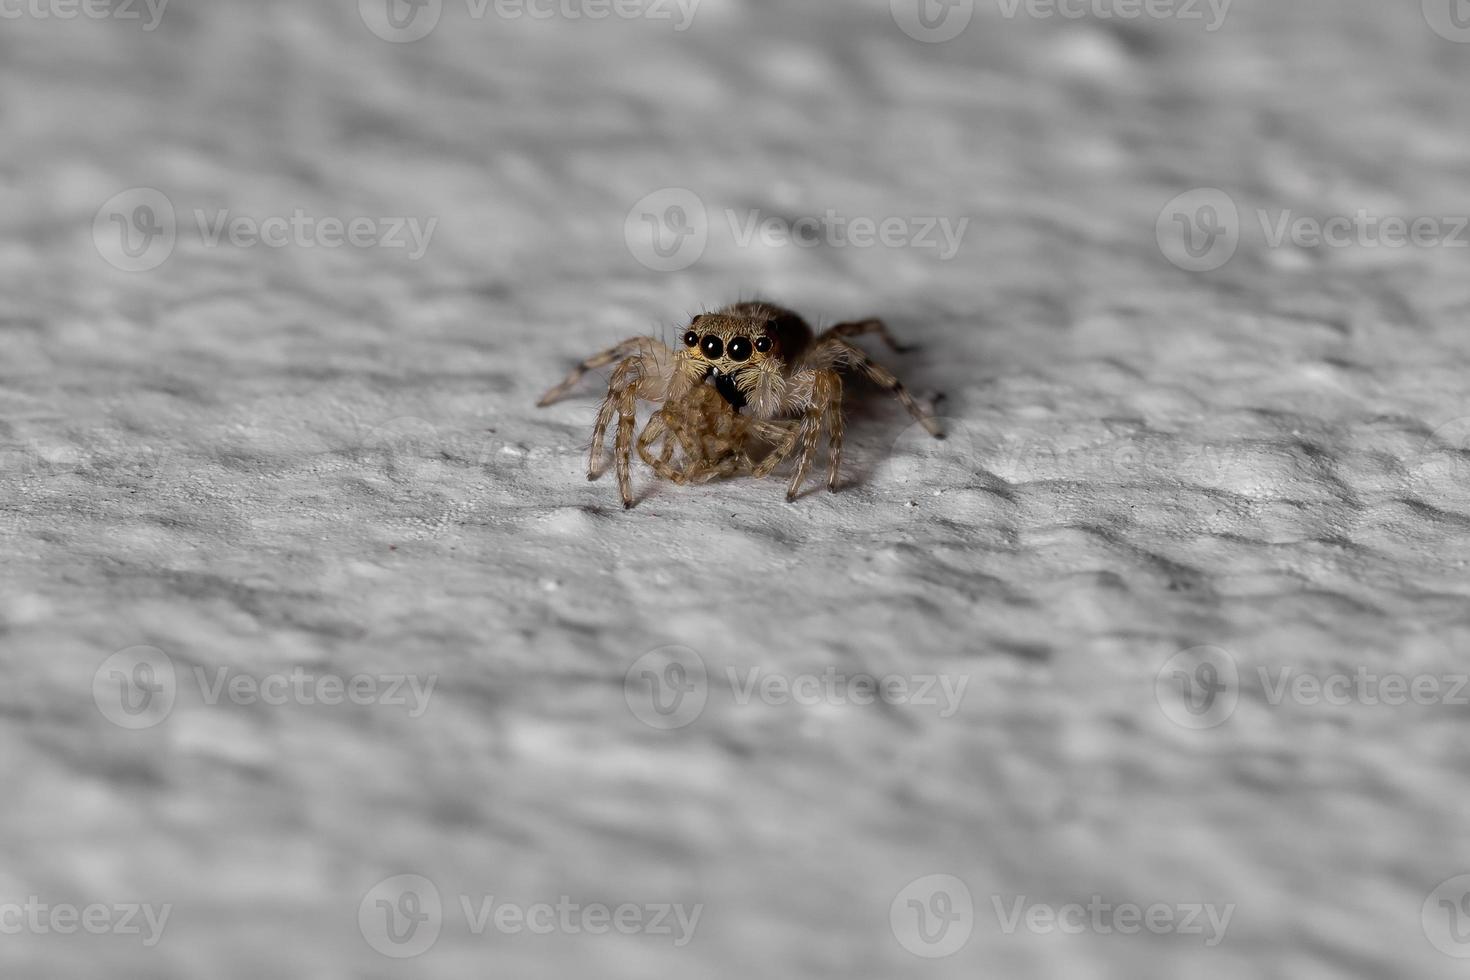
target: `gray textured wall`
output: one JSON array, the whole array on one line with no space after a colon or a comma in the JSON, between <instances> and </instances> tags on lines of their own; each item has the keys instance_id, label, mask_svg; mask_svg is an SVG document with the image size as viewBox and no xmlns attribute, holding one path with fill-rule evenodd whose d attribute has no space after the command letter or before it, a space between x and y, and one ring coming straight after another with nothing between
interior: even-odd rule
<instances>
[{"instance_id":1,"label":"gray textured wall","mask_svg":"<svg viewBox=\"0 0 1470 980\"><path fill-rule=\"evenodd\" d=\"M1461 977L1470 949L1467 715L1467 442L1466 355L1470 38L1459 0L1185 3L1092 0L1078 19L1031 0L842 3L636 2L596 21L596 0L565 0L544 19L460 0L415 9L390 0L87 6L32 0L0 7L0 795L0 970L6 977L1117 977ZM640 505L625 513L612 480L585 481L584 454L605 370L552 409L532 404L576 359L634 333L673 338L692 313L755 294L783 300L822 322L878 314L920 351L875 354L920 392L944 391L949 441L932 443L876 391L850 391L847 486L786 504L780 479L677 488L635 468ZM888 220L889 242L863 247L863 223ZM882 679L878 704L837 681ZM600 906L627 928L596 934ZM1401 706L1388 677L1419 685Z\"/></svg>"}]
</instances>

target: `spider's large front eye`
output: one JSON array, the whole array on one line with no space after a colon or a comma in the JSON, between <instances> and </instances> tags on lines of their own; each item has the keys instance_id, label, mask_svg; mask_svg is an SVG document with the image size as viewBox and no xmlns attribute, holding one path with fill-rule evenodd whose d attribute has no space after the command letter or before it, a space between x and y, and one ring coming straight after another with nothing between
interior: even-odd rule
<instances>
[{"instance_id":1,"label":"spider's large front eye","mask_svg":"<svg viewBox=\"0 0 1470 980\"><path fill-rule=\"evenodd\" d=\"M753 352L750 340L744 337L737 337L730 341L727 352L730 359L739 362L747 361Z\"/></svg>"},{"instance_id":2,"label":"spider's large front eye","mask_svg":"<svg viewBox=\"0 0 1470 980\"><path fill-rule=\"evenodd\" d=\"M755 348L758 352L765 353L771 349L772 345L771 338L762 336L755 341Z\"/></svg>"},{"instance_id":3,"label":"spider's large front eye","mask_svg":"<svg viewBox=\"0 0 1470 980\"><path fill-rule=\"evenodd\" d=\"M686 346L693 347L697 345L699 341L699 335L695 332L691 330L685 334L683 339Z\"/></svg>"},{"instance_id":4,"label":"spider's large front eye","mask_svg":"<svg viewBox=\"0 0 1470 980\"><path fill-rule=\"evenodd\" d=\"M701 346L701 350L705 357L712 360L719 359L723 353L723 342L720 337L713 335L708 335L703 338Z\"/></svg>"}]
</instances>

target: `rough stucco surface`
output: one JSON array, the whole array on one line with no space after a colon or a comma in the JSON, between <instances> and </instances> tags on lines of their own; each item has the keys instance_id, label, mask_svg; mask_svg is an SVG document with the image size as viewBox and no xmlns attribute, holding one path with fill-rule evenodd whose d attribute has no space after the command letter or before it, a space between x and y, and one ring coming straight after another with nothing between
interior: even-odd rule
<instances>
[{"instance_id":1,"label":"rough stucco surface","mask_svg":"<svg viewBox=\"0 0 1470 980\"><path fill-rule=\"evenodd\" d=\"M413 45L379 41L350 3L175 2L155 32L108 20L0 22L0 451L0 782L0 902L172 904L164 938L0 935L0 972L13 977L1118 977L1458 977L1464 965L1433 947L1420 909L1439 882L1470 869L1465 707L1271 704L1261 673L1464 673L1467 612L1466 254L1451 248L1269 248L1255 209L1318 215L1465 215L1470 49L1435 35L1413 2L1238 2L1217 32L1184 21L1010 18L986 0L961 38L929 45L904 35L885 3L704 2L686 32L659 21L473 20L452 1L437 32ZM775 297L825 322L878 313L920 351L878 355L919 391L945 391L950 440L930 443L882 396L859 388L850 405L848 487L786 504L780 480L674 488L636 467L641 503L624 513L611 478L582 479L600 380L544 411L532 403L577 358L636 332L671 338L690 313L751 294ZM111 654L156 646L186 679L204 672L435 677L422 715L389 706L209 704L186 682L162 725L124 731L98 710L93 677ZM507 902L702 903L692 943L652 935L474 934L455 911L461 895ZM438 218L429 251L210 246L194 226L195 213ZM1209 948L1198 935L1005 933L994 903L1088 901L1233 904L1226 940ZM739 246L723 213L971 219L961 249ZM917 704L740 704L729 678L756 669L784 678L827 671L967 682L953 716ZM404 873L433 880L448 908L441 938L416 960L381 957L359 931L358 906L377 882ZM1168 200L1197 186L1227 190L1246 230L1230 264L1198 275L1166 262L1154 230ZM129 274L103 262L92 233L99 206L134 186L159 189L179 212L178 247L159 269ZM634 260L623 227L636 201L667 186L693 190L711 214L708 249L690 268L661 274ZM688 727L656 731L630 711L624 675L641 655L672 644L694 649L709 669L706 710ZM968 942L946 959L910 955L890 925L890 906L910 882L938 873L963 881L976 909ZM1175 725L1156 693L1155 676L1176 652L1204 645L1227 650L1240 672L1234 716L1205 731Z\"/></svg>"}]
</instances>

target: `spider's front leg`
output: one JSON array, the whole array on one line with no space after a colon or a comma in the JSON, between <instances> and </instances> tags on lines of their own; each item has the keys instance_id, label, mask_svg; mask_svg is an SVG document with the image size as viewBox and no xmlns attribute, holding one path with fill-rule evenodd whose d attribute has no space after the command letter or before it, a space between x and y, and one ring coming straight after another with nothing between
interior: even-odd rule
<instances>
[{"instance_id":1,"label":"spider's front leg","mask_svg":"<svg viewBox=\"0 0 1470 980\"><path fill-rule=\"evenodd\" d=\"M678 369L673 352L665 345L652 338L635 337L581 362L562 383L546 393L539 404L546 405L558 399L591 369L605 365L621 357L609 380L607 393L599 409L589 449L587 474L589 480L596 480L600 474L607 429L617 415L618 427L615 442L615 461L621 497L626 508L632 506L631 461L638 400L663 402L674 392L685 390L690 382Z\"/></svg>"},{"instance_id":2,"label":"spider's front leg","mask_svg":"<svg viewBox=\"0 0 1470 980\"><path fill-rule=\"evenodd\" d=\"M639 337L632 337L611 348L602 351L580 362L562 382L547 391L537 403L538 408L549 406L564 396L589 372L639 352L648 353L652 342L649 338Z\"/></svg>"},{"instance_id":3,"label":"spider's front leg","mask_svg":"<svg viewBox=\"0 0 1470 980\"><path fill-rule=\"evenodd\" d=\"M600 464L608 427L615 413L618 417L618 429L615 439L615 462L620 492L625 508L632 506L631 475L632 434L636 421L637 388L643 379L642 358L636 355L623 360L614 371L609 384L608 392L600 408L594 428L588 463L588 480L595 480L600 474Z\"/></svg>"},{"instance_id":4,"label":"spider's front leg","mask_svg":"<svg viewBox=\"0 0 1470 980\"><path fill-rule=\"evenodd\" d=\"M833 458L829 472L829 489L835 489L836 472L840 462L842 443L841 399L842 387L839 375L829 368L812 371L811 393L799 420L791 424L778 444L752 473L758 478L765 478L801 444L801 450L795 471L788 486L787 500L795 500L816 456L822 428L825 424L829 431L829 448Z\"/></svg>"},{"instance_id":5,"label":"spider's front leg","mask_svg":"<svg viewBox=\"0 0 1470 980\"><path fill-rule=\"evenodd\" d=\"M905 387L891 371L875 362L861 349L835 336L823 343L824 348L833 349L829 359L840 363L844 361L854 366L878 386L896 397L916 420L936 439L944 439L944 434L934 417L924 412Z\"/></svg>"},{"instance_id":6,"label":"spider's front leg","mask_svg":"<svg viewBox=\"0 0 1470 980\"><path fill-rule=\"evenodd\" d=\"M812 400L800 426L801 454L787 491L787 501L795 501L816 457L822 428L825 424L829 432L829 451L830 463L828 485L830 490L835 491L837 470L840 463L842 444L841 402L842 386L838 375L831 371L819 371L814 378Z\"/></svg>"},{"instance_id":7,"label":"spider's front leg","mask_svg":"<svg viewBox=\"0 0 1470 980\"><path fill-rule=\"evenodd\" d=\"M876 334L889 349L899 353L909 352L915 349L915 345L902 345L890 334L884 322L876 317L863 320L839 323L829 328L817 337L815 342L820 343L832 338L846 338L860 336L871 333Z\"/></svg>"}]
</instances>

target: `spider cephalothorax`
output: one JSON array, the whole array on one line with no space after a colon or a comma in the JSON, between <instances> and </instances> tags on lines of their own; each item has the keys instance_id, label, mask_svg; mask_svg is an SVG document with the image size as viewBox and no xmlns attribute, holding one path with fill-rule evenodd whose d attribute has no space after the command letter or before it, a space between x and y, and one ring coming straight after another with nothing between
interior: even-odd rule
<instances>
[{"instance_id":1,"label":"spider cephalothorax","mask_svg":"<svg viewBox=\"0 0 1470 980\"><path fill-rule=\"evenodd\" d=\"M897 397L934 437L943 438L936 422L922 411L896 378L845 339L874 332L893 350L901 349L878 319L844 322L816 335L798 314L766 302L744 302L692 318L675 350L649 337L634 337L581 363L562 384L545 393L539 404L546 405L561 397L589 370L618 361L594 429L588 475L591 480L598 475L606 429L617 414L616 458L619 488L625 506L632 507L630 465L638 400L661 403L637 440L638 454L661 476L685 484L743 471L765 478L800 445L800 454L788 487L788 500L795 498L815 458L823 430L828 434L828 489L837 488L843 438L841 370L854 369ZM773 448L757 463L752 460L752 449L767 443ZM676 446L683 452L683 469L671 465ZM651 450L662 439L658 456Z\"/></svg>"},{"instance_id":2,"label":"spider cephalothorax","mask_svg":"<svg viewBox=\"0 0 1470 980\"><path fill-rule=\"evenodd\" d=\"M695 370L701 369L729 405L738 412L748 404L748 393L762 387L762 378L782 374L791 358L801 353L812 340L810 328L796 315L764 303L743 303L720 312L695 316L682 337L683 349L679 354L694 365ZM762 415L758 406L754 414Z\"/></svg>"}]
</instances>

